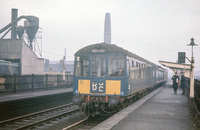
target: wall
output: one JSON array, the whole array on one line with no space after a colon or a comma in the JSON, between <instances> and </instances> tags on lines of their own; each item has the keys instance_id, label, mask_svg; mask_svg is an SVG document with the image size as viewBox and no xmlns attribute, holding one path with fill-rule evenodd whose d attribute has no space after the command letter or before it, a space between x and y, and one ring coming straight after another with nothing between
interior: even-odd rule
<instances>
[{"instance_id":1,"label":"wall","mask_svg":"<svg viewBox=\"0 0 200 130\"><path fill-rule=\"evenodd\" d=\"M21 67L21 73L22 75L29 74L44 74L44 59L38 58L35 54L28 46L22 39L4 39L0 40L0 59L3 60L17 61L20 63Z\"/></svg>"},{"instance_id":2,"label":"wall","mask_svg":"<svg viewBox=\"0 0 200 130\"><path fill-rule=\"evenodd\" d=\"M22 41L22 47L21 62L21 68L22 66L21 73L24 74L43 74L44 72L44 59L41 59L37 58L37 57L27 45L27 44L24 43L24 41Z\"/></svg>"},{"instance_id":3,"label":"wall","mask_svg":"<svg viewBox=\"0 0 200 130\"><path fill-rule=\"evenodd\" d=\"M10 60L15 59L21 59L22 42L22 40L6 39L1 39L0 42L0 59L12 59Z\"/></svg>"}]
</instances>

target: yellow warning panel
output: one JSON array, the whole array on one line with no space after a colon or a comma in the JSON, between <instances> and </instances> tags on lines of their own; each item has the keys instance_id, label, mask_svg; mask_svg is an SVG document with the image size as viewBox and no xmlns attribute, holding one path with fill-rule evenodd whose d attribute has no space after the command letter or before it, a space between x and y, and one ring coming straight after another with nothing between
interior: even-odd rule
<instances>
[{"instance_id":1,"label":"yellow warning panel","mask_svg":"<svg viewBox=\"0 0 200 130\"><path fill-rule=\"evenodd\" d=\"M90 80L78 80L78 93L86 94L90 94Z\"/></svg>"},{"instance_id":2,"label":"yellow warning panel","mask_svg":"<svg viewBox=\"0 0 200 130\"><path fill-rule=\"evenodd\" d=\"M120 95L121 87L121 81L119 80L106 80L106 94L110 94L115 95L113 94Z\"/></svg>"}]
</instances>

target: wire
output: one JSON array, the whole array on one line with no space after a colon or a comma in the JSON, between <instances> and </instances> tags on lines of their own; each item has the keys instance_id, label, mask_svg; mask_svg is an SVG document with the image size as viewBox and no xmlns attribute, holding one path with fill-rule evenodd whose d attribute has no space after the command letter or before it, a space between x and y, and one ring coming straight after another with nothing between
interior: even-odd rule
<instances>
[{"instance_id":1,"label":"wire","mask_svg":"<svg viewBox=\"0 0 200 130\"><path fill-rule=\"evenodd\" d=\"M55 55L64 56L60 54L59 54L46 51L42 51L42 52L49 53Z\"/></svg>"},{"instance_id":2,"label":"wire","mask_svg":"<svg viewBox=\"0 0 200 130\"><path fill-rule=\"evenodd\" d=\"M55 55L64 56L62 55L57 53L53 53L48 51L42 51L42 52L51 54ZM75 57L69 56L65 56L69 58L73 58Z\"/></svg>"}]
</instances>

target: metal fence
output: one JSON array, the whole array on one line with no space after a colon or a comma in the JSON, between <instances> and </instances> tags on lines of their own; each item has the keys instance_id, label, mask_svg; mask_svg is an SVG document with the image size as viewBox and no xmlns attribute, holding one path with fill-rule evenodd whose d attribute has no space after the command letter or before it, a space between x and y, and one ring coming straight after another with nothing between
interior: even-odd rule
<instances>
[{"instance_id":1,"label":"metal fence","mask_svg":"<svg viewBox=\"0 0 200 130\"><path fill-rule=\"evenodd\" d=\"M195 94L194 92L194 98L191 102L191 107L192 111L191 111L194 117L194 124L198 127L200 128L200 80L195 79L194 90ZM187 84L186 91L187 94L186 94L189 99L190 97L190 89L189 84L190 84L189 80L187 80Z\"/></svg>"},{"instance_id":2,"label":"metal fence","mask_svg":"<svg viewBox=\"0 0 200 130\"><path fill-rule=\"evenodd\" d=\"M63 75L47 75L49 74L43 75L37 75L31 74L33 75L0 75L0 94L5 93L15 93L25 91L32 91L50 89L54 89L58 88L71 87L73 82L73 75L65 75L65 80L63 80Z\"/></svg>"}]
</instances>

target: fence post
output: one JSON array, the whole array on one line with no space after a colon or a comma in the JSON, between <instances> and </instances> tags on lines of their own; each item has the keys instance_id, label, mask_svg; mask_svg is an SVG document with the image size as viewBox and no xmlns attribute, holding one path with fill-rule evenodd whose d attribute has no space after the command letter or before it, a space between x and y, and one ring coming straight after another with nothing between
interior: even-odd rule
<instances>
[{"instance_id":1,"label":"fence post","mask_svg":"<svg viewBox=\"0 0 200 130\"><path fill-rule=\"evenodd\" d=\"M48 74L46 74L46 89L48 89Z\"/></svg>"},{"instance_id":2,"label":"fence post","mask_svg":"<svg viewBox=\"0 0 200 130\"><path fill-rule=\"evenodd\" d=\"M34 74L32 74L32 84L31 82L32 86L32 93L34 90Z\"/></svg>"},{"instance_id":3,"label":"fence post","mask_svg":"<svg viewBox=\"0 0 200 130\"><path fill-rule=\"evenodd\" d=\"M69 75L67 73L67 78L66 87L69 87Z\"/></svg>"},{"instance_id":4,"label":"fence post","mask_svg":"<svg viewBox=\"0 0 200 130\"><path fill-rule=\"evenodd\" d=\"M14 91L12 92L16 93L17 89L16 88L16 75L15 73L13 77L14 79Z\"/></svg>"},{"instance_id":5,"label":"fence post","mask_svg":"<svg viewBox=\"0 0 200 130\"><path fill-rule=\"evenodd\" d=\"M72 78L73 80L71 73L69 76L69 87L72 87Z\"/></svg>"},{"instance_id":6,"label":"fence post","mask_svg":"<svg viewBox=\"0 0 200 130\"><path fill-rule=\"evenodd\" d=\"M59 84L59 75L57 73L57 87L61 86Z\"/></svg>"}]
</instances>

